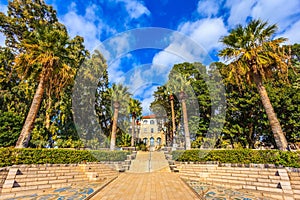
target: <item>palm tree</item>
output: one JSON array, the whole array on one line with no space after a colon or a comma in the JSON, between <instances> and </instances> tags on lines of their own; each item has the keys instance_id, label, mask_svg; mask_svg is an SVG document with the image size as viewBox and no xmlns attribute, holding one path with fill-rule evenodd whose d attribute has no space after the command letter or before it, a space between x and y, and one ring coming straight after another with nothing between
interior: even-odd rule
<instances>
[{"instance_id":1,"label":"palm tree","mask_svg":"<svg viewBox=\"0 0 300 200\"><path fill-rule=\"evenodd\" d=\"M287 141L284 135L263 83L266 79L270 79L276 73L277 77L287 78L288 64L288 57L280 46L280 44L287 40L284 38L270 39L277 29L277 25L268 25L268 23L260 20L252 20L247 26L243 27L239 25L231 31L229 35L221 38L221 42L227 46L219 52L219 56L230 59L231 63L220 70L224 70L228 75L228 79L235 82L240 86L242 86L245 79L248 84L255 83L261 98L262 103L266 111L276 144L278 149L285 150L287 149Z\"/></svg>"},{"instance_id":2,"label":"palm tree","mask_svg":"<svg viewBox=\"0 0 300 200\"><path fill-rule=\"evenodd\" d=\"M141 102L139 100L130 98L129 103L128 110L131 115L132 119L132 131L131 144L132 148L134 145L135 129L135 125L137 117L140 117L142 113L142 111Z\"/></svg>"},{"instance_id":3,"label":"palm tree","mask_svg":"<svg viewBox=\"0 0 300 200\"><path fill-rule=\"evenodd\" d=\"M83 40L80 36L70 40L65 27L57 21L56 12L51 6L46 5L44 1L38 0L26 1L28 0L13 0L8 2L8 11L6 15L0 11L0 30L6 37L6 45L14 54L15 58L14 63L14 68L18 73L22 82L34 82L37 86L31 105L22 130L16 145L17 148L27 147L30 137L31 131L45 93L48 95L46 101L47 112L46 126L49 127L50 123L49 111L52 104L52 101L50 97L59 96L65 87L72 82L73 78L80 63L83 59L86 53L83 44Z\"/></svg>"},{"instance_id":4,"label":"palm tree","mask_svg":"<svg viewBox=\"0 0 300 200\"><path fill-rule=\"evenodd\" d=\"M20 135L16 144L15 148L22 148L27 147L30 139L30 135L36 117L43 99L45 90L49 96L47 104L48 104L47 113L51 106L51 100L50 96L54 94L57 96L61 93L66 86L73 82L77 70L77 66L84 55L82 43L83 42L82 38L77 37L72 40L71 41L64 26L58 22L54 24L48 25L41 22L28 38L24 39L21 43L25 50L25 51L16 56L15 63L16 68L19 73L23 75L22 79L38 77L38 85L30 108ZM50 120L48 116L47 118L46 125L49 126Z\"/></svg>"},{"instance_id":5,"label":"palm tree","mask_svg":"<svg viewBox=\"0 0 300 200\"><path fill-rule=\"evenodd\" d=\"M113 106L114 111L113 112L113 120L110 145L110 150L114 150L115 149L116 141L117 123L118 121L118 116L120 107L126 105L129 101L130 95L128 91L128 88L120 84L113 84L111 88L108 89L108 93L111 99Z\"/></svg>"},{"instance_id":6,"label":"palm tree","mask_svg":"<svg viewBox=\"0 0 300 200\"><path fill-rule=\"evenodd\" d=\"M173 144L175 143L174 138L175 140L176 128L176 124L174 102L174 93L173 88L172 88L167 85L167 87L161 87L165 90L163 90L164 96L165 94L168 98L170 102L171 111L172 127L172 133L170 135L170 139Z\"/></svg>"},{"instance_id":7,"label":"palm tree","mask_svg":"<svg viewBox=\"0 0 300 200\"><path fill-rule=\"evenodd\" d=\"M177 73L172 73L174 74L170 74L170 78L167 87L169 91L172 91L172 94L179 93L179 98L181 102L182 107L183 119L184 128L185 140L185 148L186 150L191 149L190 132L189 134L188 119L186 103L187 94L186 91L188 91L190 83L190 81L188 81L181 75Z\"/></svg>"}]
</instances>

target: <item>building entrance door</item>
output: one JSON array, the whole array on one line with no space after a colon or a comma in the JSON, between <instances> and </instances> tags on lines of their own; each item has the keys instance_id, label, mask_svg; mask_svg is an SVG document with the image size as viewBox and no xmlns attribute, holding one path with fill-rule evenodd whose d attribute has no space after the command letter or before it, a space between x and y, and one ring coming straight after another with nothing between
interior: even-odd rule
<instances>
[{"instance_id":1,"label":"building entrance door","mask_svg":"<svg viewBox=\"0 0 300 200\"><path fill-rule=\"evenodd\" d=\"M154 146L154 138L152 136L150 139L150 146Z\"/></svg>"}]
</instances>

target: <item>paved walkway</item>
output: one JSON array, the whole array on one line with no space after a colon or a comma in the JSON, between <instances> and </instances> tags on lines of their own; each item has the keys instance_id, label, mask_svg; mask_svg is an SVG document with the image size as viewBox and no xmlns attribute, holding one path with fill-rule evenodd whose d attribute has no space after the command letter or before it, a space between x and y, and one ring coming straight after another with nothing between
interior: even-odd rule
<instances>
[{"instance_id":1,"label":"paved walkway","mask_svg":"<svg viewBox=\"0 0 300 200\"><path fill-rule=\"evenodd\" d=\"M161 171L170 172L168 161L165 158L165 156L163 152L138 152L135 160L132 161L129 172L135 173L154 172Z\"/></svg>"},{"instance_id":2,"label":"paved walkway","mask_svg":"<svg viewBox=\"0 0 300 200\"><path fill-rule=\"evenodd\" d=\"M199 198L179 177L174 174L166 172L154 173L126 173L119 176L119 177L93 197L92 200L144 200L194 200Z\"/></svg>"},{"instance_id":3,"label":"paved walkway","mask_svg":"<svg viewBox=\"0 0 300 200\"><path fill-rule=\"evenodd\" d=\"M188 200L199 199L195 193L176 175L170 172L167 159L166 160L163 152L138 152L136 159L132 163L129 172L122 174L115 180L113 182L103 189L92 198L92 200L99 200L97 199L106 200Z\"/></svg>"}]
</instances>

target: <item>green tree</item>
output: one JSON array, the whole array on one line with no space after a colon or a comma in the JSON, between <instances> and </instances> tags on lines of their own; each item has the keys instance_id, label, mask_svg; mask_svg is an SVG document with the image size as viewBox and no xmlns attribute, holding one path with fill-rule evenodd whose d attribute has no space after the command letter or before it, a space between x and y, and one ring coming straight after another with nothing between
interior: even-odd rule
<instances>
[{"instance_id":1,"label":"green tree","mask_svg":"<svg viewBox=\"0 0 300 200\"><path fill-rule=\"evenodd\" d=\"M185 149L187 149L187 150L191 148L190 134L188 124L188 116L186 102L187 95L186 91L188 91L190 84L190 82L185 79L182 75L183 74L173 73L171 72L169 76L169 82L168 80L167 88L171 88L168 90L171 90L173 94L177 94L181 102L181 106L183 117L183 121L185 140Z\"/></svg>"},{"instance_id":2,"label":"green tree","mask_svg":"<svg viewBox=\"0 0 300 200\"><path fill-rule=\"evenodd\" d=\"M263 22L259 20L252 20L247 26L243 27L239 25L231 31L229 35L222 38L221 42L227 46L224 49L220 51L219 55L225 58L229 58L232 62L221 70L225 70L229 74L228 78L236 82L240 85L246 80L250 84L254 82L260 95L262 103L266 111L276 144L277 148L283 150L287 150L287 142L273 108L263 83L266 80L272 77L275 71L280 77L285 78L287 73L288 65L286 61L288 57L283 49L280 48L280 44L286 40L285 38L270 39L277 29L277 25L268 25L267 22Z\"/></svg>"},{"instance_id":3,"label":"green tree","mask_svg":"<svg viewBox=\"0 0 300 200\"><path fill-rule=\"evenodd\" d=\"M85 56L86 52L82 44L84 39L77 36L73 39L70 39L65 27L57 21L56 13L51 6L46 5L42 0L16 0L9 2L7 15L0 13L1 20L0 23L0 31L4 33L6 37L6 45L11 48L16 53L15 58L15 68L24 80L31 78L37 80L38 85L22 130L16 145L17 148L27 147L30 137L31 131L45 93L48 94L47 110L48 112L52 104L51 98L51 94L56 94L57 96L63 91L66 86L72 82L76 73L78 66ZM49 123L49 116L47 120L46 127Z\"/></svg>"},{"instance_id":4,"label":"green tree","mask_svg":"<svg viewBox=\"0 0 300 200\"><path fill-rule=\"evenodd\" d=\"M117 127L119 111L122 107L128 106L129 99L130 97L130 93L128 92L128 88L120 84L113 84L111 88L108 89L108 93L111 99L111 100L113 107L113 112L112 129L111 133L110 150L115 150L116 140Z\"/></svg>"},{"instance_id":5,"label":"green tree","mask_svg":"<svg viewBox=\"0 0 300 200\"><path fill-rule=\"evenodd\" d=\"M175 115L175 109L177 112L179 108L178 105L178 101L176 97L172 95L172 94L167 88L165 84L164 86L160 86L156 88L158 89L154 92L154 100L151 104L150 107L151 111L155 114L156 118L164 119L165 123L164 125L167 129L165 130L167 131L166 136L167 145L171 145L173 141L173 137L175 133L176 129L176 124L178 124L178 116Z\"/></svg>"},{"instance_id":6,"label":"green tree","mask_svg":"<svg viewBox=\"0 0 300 200\"><path fill-rule=\"evenodd\" d=\"M141 102L139 100L130 98L128 108L128 112L129 112L131 116L132 124L131 131L132 129L131 142L131 146L134 146L135 136L135 129L136 119L142 115L142 111Z\"/></svg>"}]
</instances>

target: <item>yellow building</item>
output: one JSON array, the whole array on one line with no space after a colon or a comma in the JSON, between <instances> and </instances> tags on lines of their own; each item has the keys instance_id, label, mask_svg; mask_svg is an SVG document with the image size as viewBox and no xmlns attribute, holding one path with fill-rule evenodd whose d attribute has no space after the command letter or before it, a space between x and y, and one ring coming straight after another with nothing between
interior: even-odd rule
<instances>
[{"instance_id":1,"label":"yellow building","mask_svg":"<svg viewBox=\"0 0 300 200\"><path fill-rule=\"evenodd\" d=\"M165 134L163 130L163 123L156 119L155 116L156 115L149 115L147 116L143 116L138 126L139 126L138 136L137 134L137 136L139 141L142 141L145 145L151 149L156 149L160 146L164 146L166 145Z\"/></svg>"}]
</instances>

